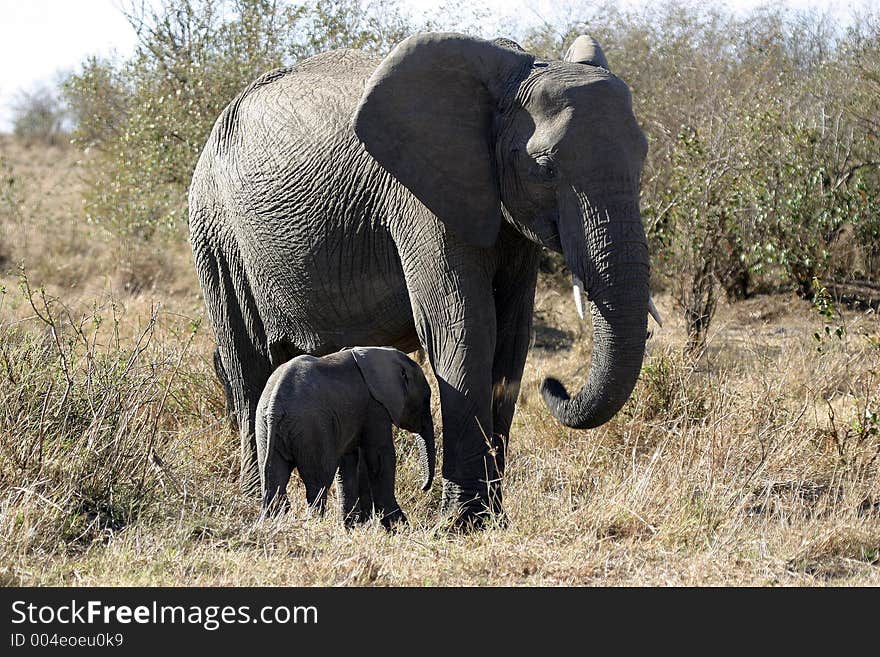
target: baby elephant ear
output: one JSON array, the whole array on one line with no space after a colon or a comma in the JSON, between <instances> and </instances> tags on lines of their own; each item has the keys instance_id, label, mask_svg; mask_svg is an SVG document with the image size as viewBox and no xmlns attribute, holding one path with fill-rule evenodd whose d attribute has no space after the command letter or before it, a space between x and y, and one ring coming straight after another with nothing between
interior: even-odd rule
<instances>
[{"instance_id":1,"label":"baby elephant ear","mask_svg":"<svg viewBox=\"0 0 880 657\"><path fill-rule=\"evenodd\" d=\"M354 347L351 351L355 361L367 385L371 396L385 408L389 414L392 422L397 426L400 422L406 402L406 394L408 383L407 357L397 350L392 348L378 347Z\"/></svg>"}]
</instances>

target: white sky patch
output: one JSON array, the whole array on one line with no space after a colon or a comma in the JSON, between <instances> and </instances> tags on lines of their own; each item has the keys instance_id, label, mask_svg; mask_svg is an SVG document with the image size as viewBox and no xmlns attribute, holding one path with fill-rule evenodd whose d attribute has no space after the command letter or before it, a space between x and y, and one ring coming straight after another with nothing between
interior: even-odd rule
<instances>
[{"instance_id":1,"label":"white sky patch","mask_svg":"<svg viewBox=\"0 0 880 657\"><path fill-rule=\"evenodd\" d=\"M10 106L20 89L32 89L39 83L52 83L61 72L75 70L86 56L94 54L106 56L116 53L123 56L130 54L136 41L135 33L120 11L122 0L0 0L0 131L10 131ZM506 19L526 23L537 23L543 18L552 20L568 13L572 7L583 5L583 0L484 0L482 4L492 15L494 24L485 26L490 33L502 28ZM856 0L852 2L825 0L787 0L786 5L801 8L813 7L846 16L851 8L872 4L876 6L876 0ZM402 0L402 6L416 12L431 11L444 3L427 0ZM746 10L767 3L761 0L731 0L719 3L738 10ZM645 0L624 0L623 4L634 7L643 4Z\"/></svg>"},{"instance_id":2,"label":"white sky patch","mask_svg":"<svg viewBox=\"0 0 880 657\"><path fill-rule=\"evenodd\" d=\"M40 82L52 83L60 72L73 70L90 54L110 55L114 50L127 54L131 52L136 40L134 32L122 15L117 0L0 0L0 132L9 130L9 106L20 89L30 89Z\"/></svg>"}]
</instances>

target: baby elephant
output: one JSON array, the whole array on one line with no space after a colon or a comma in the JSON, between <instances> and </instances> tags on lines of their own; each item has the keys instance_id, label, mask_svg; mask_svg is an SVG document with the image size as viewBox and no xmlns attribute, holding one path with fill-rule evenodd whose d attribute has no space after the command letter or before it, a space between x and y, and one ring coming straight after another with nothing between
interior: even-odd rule
<instances>
[{"instance_id":1,"label":"baby elephant","mask_svg":"<svg viewBox=\"0 0 880 657\"><path fill-rule=\"evenodd\" d=\"M347 524L366 520L374 507L386 529L406 519L394 496L396 459L392 435L392 424L417 435L423 475L423 490L430 489L435 469L435 437L430 405L430 388L419 365L395 348L355 347L321 357L299 356L280 366L270 377L257 407L256 438L262 490L264 514L286 502L285 492L293 467L297 468L305 486L308 503L323 514L327 492L337 470L343 517Z\"/></svg>"}]
</instances>

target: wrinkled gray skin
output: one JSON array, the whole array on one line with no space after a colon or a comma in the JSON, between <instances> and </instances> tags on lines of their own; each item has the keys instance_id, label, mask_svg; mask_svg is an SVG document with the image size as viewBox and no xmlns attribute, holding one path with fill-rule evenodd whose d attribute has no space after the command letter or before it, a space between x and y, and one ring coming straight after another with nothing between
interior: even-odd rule
<instances>
[{"instance_id":1,"label":"wrinkled gray skin","mask_svg":"<svg viewBox=\"0 0 880 657\"><path fill-rule=\"evenodd\" d=\"M322 357L299 356L280 366L270 377L258 403L256 417L256 440L264 513L286 506L286 489L292 470L296 468L305 485L308 504L323 514L328 490L338 469L342 516L347 525L366 520L374 509L386 528L407 520L394 495L396 460L391 424L417 434L423 475L422 490L428 490L433 480L435 463L435 438L430 403L430 388L419 365L396 349L374 347L348 349Z\"/></svg>"},{"instance_id":2,"label":"wrinkled gray skin","mask_svg":"<svg viewBox=\"0 0 880 657\"><path fill-rule=\"evenodd\" d=\"M224 391L225 408L227 419L233 432L238 433L239 430L238 419L235 412L234 398L234 394L222 363L219 347L214 350L212 357L212 362L215 374Z\"/></svg>"},{"instance_id":3,"label":"wrinkled gray skin","mask_svg":"<svg viewBox=\"0 0 880 657\"><path fill-rule=\"evenodd\" d=\"M590 297L594 338L591 369L585 385L572 397L556 379L546 379L541 391L553 415L566 425L586 430L610 419L629 397L641 367L647 331L649 259L639 208L639 179L648 144L633 115L628 87L610 72L601 50L590 37L579 37L562 61L539 61L508 41L491 42L452 34L425 33L405 39L383 60L352 50L331 51L259 78L220 115L197 166L189 195L192 250L240 421L243 482L255 479L254 419L258 397L273 368L298 354L326 354L351 345L392 345L408 352L423 346L439 382L444 432L444 508L459 511L458 520L480 522L487 507L500 512L504 454L529 343L539 252L542 247L560 252Z\"/></svg>"}]
</instances>

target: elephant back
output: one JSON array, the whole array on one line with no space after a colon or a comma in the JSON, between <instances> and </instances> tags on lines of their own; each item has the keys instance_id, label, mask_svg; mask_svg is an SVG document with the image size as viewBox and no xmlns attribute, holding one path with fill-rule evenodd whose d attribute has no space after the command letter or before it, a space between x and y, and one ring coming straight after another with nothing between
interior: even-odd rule
<instances>
[{"instance_id":1,"label":"elephant back","mask_svg":"<svg viewBox=\"0 0 880 657\"><path fill-rule=\"evenodd\" d=\"M351 49L336 49L307 58L292 66L275 69L261 75L236 96L222 112L215 123L212 138L216 154L222 156L230 152L247 137L246 131L263 127L277 137L278 119L286 125L310 135L343 127L347 128L364 88L365 83L381 60L367 53Z\"/></svg>"}]
</instances>

